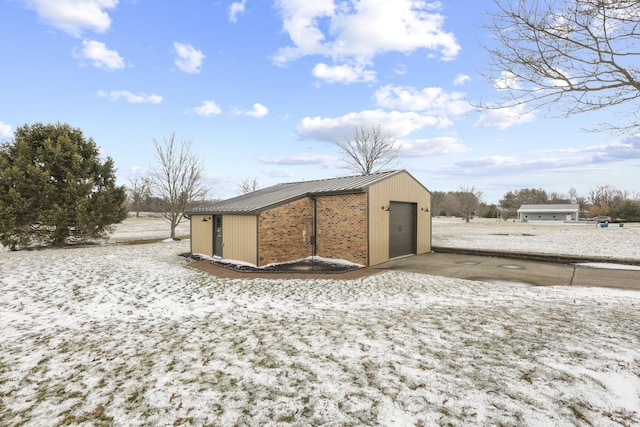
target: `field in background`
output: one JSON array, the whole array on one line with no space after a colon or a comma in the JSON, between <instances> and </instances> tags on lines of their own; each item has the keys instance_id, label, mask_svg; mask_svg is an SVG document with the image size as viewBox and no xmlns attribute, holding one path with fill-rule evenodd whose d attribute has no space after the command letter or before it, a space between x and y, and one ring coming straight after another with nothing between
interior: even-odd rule
<instances>
[{"instance_id":1,"label":"field in background","mask_svg":"<svg viewBox=\"0 0 640 427\"><path fill-rule=\"evenodd\" d=\"M168 221L162 218L160 214L156 213L141 212L139 218L136 218L134 214L130 213L128 218L120 224L115 225L114 231L110 234L109 241L118 243L132 241L163 239L170 237L170 227ZM179 238L189 238L190 232L189 220L183 220L178 226L176 230L176 236Z\"/></svg>"},{"instance_id":2,"label":"field in background","mask_svg":"<svg viewBox=\"0 0 640 427\"><path fill-rule=\"evenodd\" d=\"M458 218L437 218L432 219L433 246L440 247L492 250L498 251L607 258L634 261L640 261L640 223L628 223L621 227L617 224L610 224L605 229L592 223L579 222L575 224L546 222L532 223L525 223L492 219L477 218L468 223Z\"/></svg>"}]
</instances>

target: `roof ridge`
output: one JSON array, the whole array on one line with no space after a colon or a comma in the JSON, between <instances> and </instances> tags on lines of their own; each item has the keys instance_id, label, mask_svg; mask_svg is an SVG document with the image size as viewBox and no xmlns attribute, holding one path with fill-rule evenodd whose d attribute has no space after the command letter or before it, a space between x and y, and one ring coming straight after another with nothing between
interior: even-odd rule
<instances>
[{"instance_id":1,"label":"roof ridge","mask_svg":"<svg viewBox=\"0 0 640 427\"><path fill-rule=\"evenodd\" d=\"M263 188L252 192L191 209L186 214L191 214L211 211L215 209L220 212L235 213L254 213L266 208L272 206L302 197L307 196L333 194L342 194L348 192L365 192L368 187L398 173L407 172L402 168L401 170L393 170L381 171L366 175L356 175L298 182L282 183Z\"/></svg>"},{"instance_id":2,"label":"roof ridge","mask_svg":"<svg viewBox=\"0 0 640 427\"><path fill-rule=\"evenodd\" d=\"M336 177L330 178L323 178L312 180L307 180L286 182L278 183L273 186L287 185L309 183L336 180L340 180L352 178L358 178L370 176L377 175L389 174L402 171L404 169L396 169L392 170L379 171L368 174L353 175Z\"/></svg>"}]
</instances>

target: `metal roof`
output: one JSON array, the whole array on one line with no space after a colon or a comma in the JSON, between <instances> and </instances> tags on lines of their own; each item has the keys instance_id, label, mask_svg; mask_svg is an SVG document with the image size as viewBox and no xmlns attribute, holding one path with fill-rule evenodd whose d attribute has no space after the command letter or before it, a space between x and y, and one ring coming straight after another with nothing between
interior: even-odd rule
<instances>
[{"instance_id":1,"label":"metal roof","mask_svg":"<svg viewBox=\"0 0 640 427\"><path fill-rule=\"evenodd\" d=\"M579 204L532 204L528 205L522 205L516 212L536 212L540 213L561 212L579 212Z\"/></svg>"},{"instance_id":2,"label":"metal roof","mask_svg":"<svg viewBox=\"0 0 640 427\"><path fill-rule=\"evenodd\" d=\"M273 206L303 197L316 195L366 192L367 188L373 184L405 171L401 170L390 171L374 173L369 175L361 175L311 181L305 181L279 184L232 198L216 202L191 209L185 213L186 215L201 214L254 214Z\"/></svg>"}]
</instances>

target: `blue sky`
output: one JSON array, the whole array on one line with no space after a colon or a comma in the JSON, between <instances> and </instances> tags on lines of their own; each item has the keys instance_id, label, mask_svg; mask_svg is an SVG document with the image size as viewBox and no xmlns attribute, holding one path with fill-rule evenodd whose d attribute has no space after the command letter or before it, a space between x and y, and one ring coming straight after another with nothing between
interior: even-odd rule
<instances>
[{"instance_id":1,"label":"blue sky","mask_svg":"<svg viewBox=\"0 0 640 427\"><path fill-rule=\"evenodd\" d=\"M203 159L212 197L225 198L237 195L240 181L256 178L261 188L281 182L317 179L348 175L334 142L352 136L356 125L379 124L397 139L402 151L396 168L405 168L432 191L446 191L473 186L484 193L484 202L497 202L508 191L527 187L567 193L573 187L585 198L591 188L609 184L632 193L637 191L640 174L640 137L585 132L580 129L613 119L615 111L607 110L569 118L553 118L553 111L518 116L513 110L476 111L471 105L498 98L498 85L481 77L488 57L481 45L492 41L482 25L490 0L444 0L436 2L409 0L250 0L236 1L200 0L177 1L135 0L0 0L0 59L0 141L10 141L15 128L29 122L65 122L80 129L100 146L103 156L113 157L121 185L144 173L154 161L154 142L175 133L178 140L191 140L193 152Z\"/></svg>"}]
</instances>

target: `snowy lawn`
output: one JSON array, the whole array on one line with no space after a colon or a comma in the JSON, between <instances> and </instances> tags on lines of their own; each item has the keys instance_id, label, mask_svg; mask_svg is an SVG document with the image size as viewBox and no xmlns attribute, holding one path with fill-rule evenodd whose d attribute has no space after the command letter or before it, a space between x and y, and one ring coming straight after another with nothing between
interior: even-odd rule
<instances>
[{"instance_id":1,"label":"snowy lawn","mask_svg":"<svg viewBox=\"0 0 640 427\"><path fill-rule=\"evenodd\" d=\"M109 241L114 242L126 242L134 240L159 239L170 237L170 227L169 222L162 218L159 214L145 213L141 213L139 219L131 214L126 220L115 226L115 230L110 234ZM176 237L181 238L188 238L190 233L190 225L188 220L184 220L176 227Z\"/></svg>"},{"instance_id":2,"label":"snowy lawn","mask_svg":"<svg viewBox=\"0 0 640 427\"><path fill-rule=\"evenodd\" d=\"M0 254L0 425L50 426L61 425L391 425L414 426L443 425L577 425L613 426L640 425L640 292L598 288L518 287L390 271L358 280L224 280L185 268L185 260L175 255L189 250L189 241L128 246L116 245Z\"/></svg>"},{"instance_id":3,"label":"snowy lawn","mask_svg":"<svg viewBox=\"0 0 640 427\"><path fill-rule=\"evenodd\" d=\"M597 288L519 287L391 271L356 280L223 280L185 267L187 261L176 255L189 250L189 241L135 245L108 245L83 248L0 253L0 425L52 426L57 425L405 425L576 425L615 426L640 424L640 292ZM141 220L126 220L111 240L166 237L164 228L150 233ZM638 229L599 230L595 228L564 236L576 236L589 246L586 235L637 236ZM635 244L618 245L618 250L637 258ZM434 241L443 235L434 221ZM455 223L451 228L471 229ZM554 232L535 231L550 237ZM449 238L459 232L448 230Z\"/></svg>"},{"instance_id":4,"label":"snowy lawn","mask_svg":"<svg viewBox=\"0 0 640 427\"><path fill-rule=\"evenodd\" d=\"M619 259L631 261L640 261L640 223L628 223L621 227L617 224L611 224L606 228L598 227L594 224L581 223L577 224L557 223L522 223L492 219L476 218L467 223L459 218L439 218L433 218L432 224L433 246L440 247L492 250L510 252L549 254Z\"/></svg>"}]
</instances>

